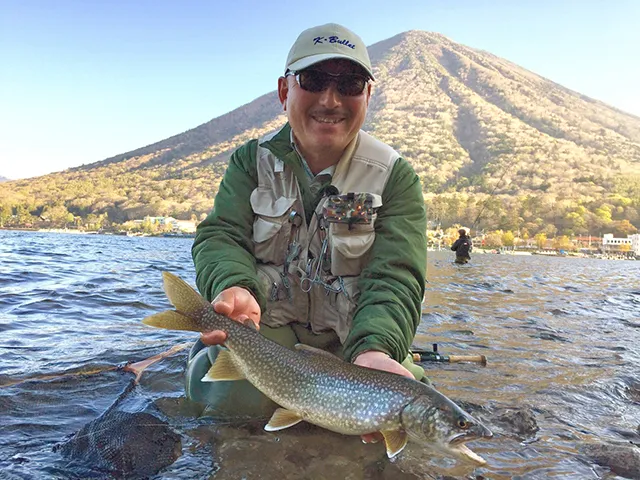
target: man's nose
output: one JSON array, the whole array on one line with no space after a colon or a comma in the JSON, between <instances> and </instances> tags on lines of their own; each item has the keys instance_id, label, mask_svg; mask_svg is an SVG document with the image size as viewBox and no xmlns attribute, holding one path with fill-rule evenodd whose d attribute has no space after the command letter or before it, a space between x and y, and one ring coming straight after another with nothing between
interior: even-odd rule
<instances>
[{"instance_id":1,"label":"man's nose","mask_svg":"<svg viewBox=\"0 0 640 480\"><path fill-rule=\"evenodd\" d=\"M322 105L328 108L333 108L341 104L342 99L340 93L338 92L336 83L332 81L326 89L321 93L319 101Z\"/></svg>"}]
</instances>

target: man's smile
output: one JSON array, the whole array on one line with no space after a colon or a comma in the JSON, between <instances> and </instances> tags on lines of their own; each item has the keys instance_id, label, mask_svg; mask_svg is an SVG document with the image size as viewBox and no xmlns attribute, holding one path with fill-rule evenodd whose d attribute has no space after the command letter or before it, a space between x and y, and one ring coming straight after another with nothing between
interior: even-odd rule
<instances>
[{"instance_id":1,"label":"man's smile","mask_svg":"<svg viewBox=\"0 0 640 480\"><path fill-rule=\"evenodd\" d=\"M327 117L323 116L311 115L311 118L320 123L329 124L336 124L341 122L345 119L342 117L337 118L335 117Z\"/></svg>"}]
</instances>

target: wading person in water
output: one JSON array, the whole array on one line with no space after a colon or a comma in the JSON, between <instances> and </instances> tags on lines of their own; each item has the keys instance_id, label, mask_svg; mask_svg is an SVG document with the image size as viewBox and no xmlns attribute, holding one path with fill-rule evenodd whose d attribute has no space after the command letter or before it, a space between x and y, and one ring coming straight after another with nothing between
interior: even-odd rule
<instances>
[{"instance_id":1,"label":"wading person in water","mask_svg":"<svg viewBox=\"0 0 640 480\"><path fill-rule=\"evenodd\" d=\"M472 242L471 238L467 234L466 229L462 228L458 230L459 238L455 241L451 247L451 250L456 252L456 256L455 263L460 264L465 264L469 262L470 258L470 253L472 249Z\"/></svg>"},{"instance_id":2,"label":"wading person in water","mask_svg":"<svg viewBox=\"0 0 640 480\"><path fill-rule=\"evenodd\" d=\"M199 289L218 312L238 321L252 319L264 336L291 348L299 342L332 352L348 362L423 380L424 369L412 363L409 349L421 317L426 270L426 217L420 181L409 163L394 150L361 130L371 95L374 74L365 45L357 35L338 24L326 24L303 31L293 45L278 83L278 96L289 121L277 131L244 144L233 153L216 197L214 209L198 228L192 251ZM226 336L220 331L203 334L190 353L186 374L186 396L207 405L206 414L270 415L276 406L245 380L209 383L200 382L214 361Z\"/></svg>"}]
</instances>

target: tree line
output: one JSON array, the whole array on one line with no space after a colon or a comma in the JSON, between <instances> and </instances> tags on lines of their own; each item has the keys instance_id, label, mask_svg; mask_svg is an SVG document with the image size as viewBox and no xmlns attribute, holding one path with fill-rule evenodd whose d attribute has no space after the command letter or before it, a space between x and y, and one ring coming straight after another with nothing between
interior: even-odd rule
<instances>
[{"instance_id":1,"label":"tree line","mask_svg":"<svg viewBox=\"0 0 640 480\"><path fill-rule=\"evenodd\" d=\"M424 195L428 218L431 222L445 228L455 225L463 225L477 232L498 230L516 232L521 236L532 237L540 233L552 238L560 235L571 236L587 235L600 236L605 233L611 233L623 237L636 233L640 224L640 201L637 195L633 198L614 193L604 198L589 200L559 198L549 194L511 196L503 195L470 194L457 192L449 194ZM42 202L32 198L29 202L6 195L0 198L0 228L73 228L96 231L132 229L132 220L153 216L169 216L179 219L197 221L204 219L213 204L213 190L210 198L190 200L176 197L181 191L174 189L171 194L156 198L153 190L139 196L139 201L123 200L103 194L96 198L85 196L71 201L55 198Z\"/></svg>"}]
</instances>

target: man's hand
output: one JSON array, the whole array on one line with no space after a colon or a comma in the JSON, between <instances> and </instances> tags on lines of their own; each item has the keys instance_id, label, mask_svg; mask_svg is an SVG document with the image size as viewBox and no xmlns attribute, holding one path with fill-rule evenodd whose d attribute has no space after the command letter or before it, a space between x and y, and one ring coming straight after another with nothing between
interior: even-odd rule
<instances>
[{"instance_id":1,"label":"man's hand","mask_svg":"<svg viewBox=\"0 0 640 480\"><path fill-rule=\"evenodd\" d=\"M354 364L368 368L391 372L413 379L416 379L406 368L383 352L377 351L367 351L358 355L353 362ZM363 443L376 443L382 439L382 435L378 432L367 434L361 436Z\"/></svg>"},{"instance_id":2,"label":"man's hand","mask_svg":"<svg viewBox=\"0 0 640 480\"><path fill-rule=\"evenodd\" d=\"M256 325L258 329L261 315L261 310L254 296L245 288L235 286L222 291L212 302L215 311L232 319L242 323L247 319L251 319ZM206 345L216 345L224 343L227 336L225 332L217 330L201 334L201 340Z\"/></svg>"}]
</instances>

